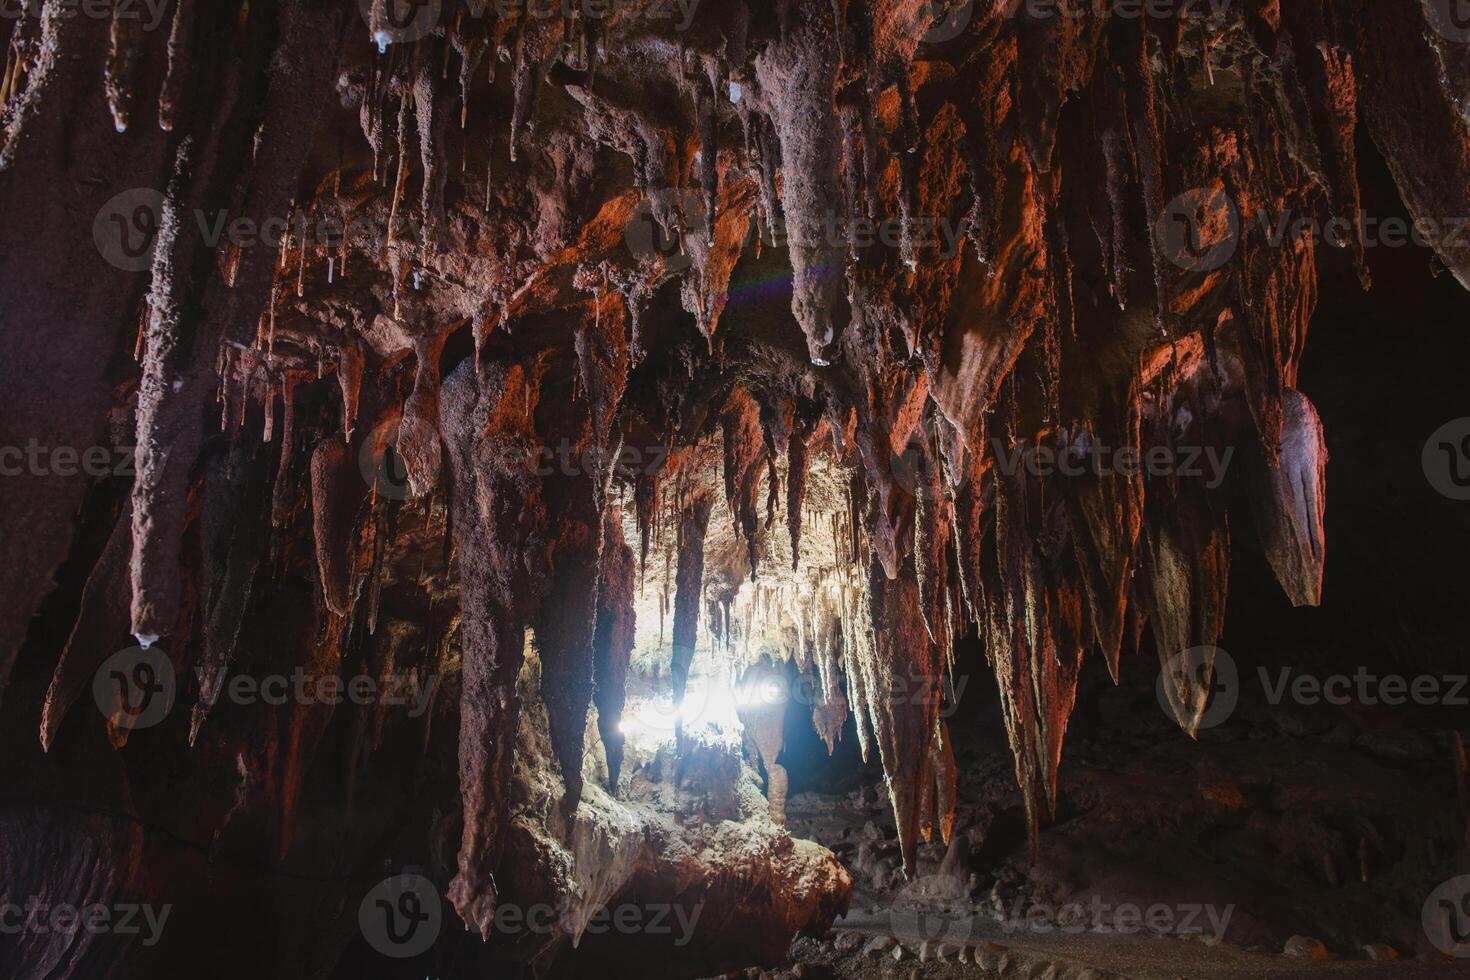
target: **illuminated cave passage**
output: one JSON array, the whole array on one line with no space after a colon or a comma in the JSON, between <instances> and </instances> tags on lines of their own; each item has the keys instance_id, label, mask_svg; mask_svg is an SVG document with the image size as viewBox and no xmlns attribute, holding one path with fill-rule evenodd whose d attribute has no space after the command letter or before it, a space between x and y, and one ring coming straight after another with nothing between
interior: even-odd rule
<instances>
[{"instance_id":1,"label":"illuminated cave passage","mask_svg":"<svg viewBox=\"0 0 1470 980\"><path fill-rule=\"evenodd\" d=\"M461 0L17 0L0 13L0 318L9 336L0 366L0 689L0 977L55 978L1029 978L1455 977L1470 964L1470 696L1463 624L1470 499L1470 29L1456 0L638 0L517 3Z\"/></svg>"}]
</instances>

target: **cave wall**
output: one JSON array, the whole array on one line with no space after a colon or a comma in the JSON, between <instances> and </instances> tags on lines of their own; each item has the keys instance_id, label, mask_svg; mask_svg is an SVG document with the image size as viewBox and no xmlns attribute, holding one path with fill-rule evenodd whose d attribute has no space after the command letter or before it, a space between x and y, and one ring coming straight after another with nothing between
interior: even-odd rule
<instances>
[{"instance_id":1,"label":"cave wall","mask_svg":"<svg viewBox=\"0 0 1470 980\"><path fill-rule=\"evenodd\" d=\"M1469 179L1464 44L1436 0L1228 0L1135 17L1101 4L956 3L940 17L917 0L620 4L610 16L538 16L446 0L406 9L388 0L169 1L151 24L130 4L101 17L49 0L7 21L0 175L0 287L10 342L0 370L0 445L103 450L106 467L36 466L0 482L0 517L13 552L0 589L0 722L10 747L3 814L6 892L57 901L172 902L176 917L165 944L83 933L0 936L17 976L130 976L211 956L232 970L318 977L361 943L351 910L385 873L419 868L461 924L429 955L442 965L499 955L487 936L518 862L553 862L593 792L615 798L635 775L614 760L623 682L652 679L682 699L697 650L724 647L740 668L789 661L819 678L813 723L830 747L851 712L863 755L882 764L907 867L920 841L950 836L957 774L940 706L959 637L980 639L1034 839L1056 808L1059 763L1083 665L1100 657L1113 677L1202 648L1202 671L1168 674L1167 697L1182 730L1197 733L1231 593L1232 557L1249 534L1292 605L1323 601L1328 443L1304 359L1324 266L1365 290L1383 244L1363 222L1359 140L1372 144L1439 267L1470 283L1470 253L1450 230ZM421 703L239 702L228 681L300 673L409 686ZM517 731L543 709L556 802L519 818ZM1167 458L1237 459L1225 472L1083 466L1075 476L1025 466L1026 459L1096 460L1099 447ZM142 725L97 692L167 677L170 710ZM845 886L834 874L821 901L772 904L783 930L840 909ZM1301 218L1343 231L1341 255L1328 235L1272 232ZM749 755L772 789L771 741ZM644 645L654 600L669 629ZM540 681L521 684L531 638Z\"/></svg>"}]
</instances>

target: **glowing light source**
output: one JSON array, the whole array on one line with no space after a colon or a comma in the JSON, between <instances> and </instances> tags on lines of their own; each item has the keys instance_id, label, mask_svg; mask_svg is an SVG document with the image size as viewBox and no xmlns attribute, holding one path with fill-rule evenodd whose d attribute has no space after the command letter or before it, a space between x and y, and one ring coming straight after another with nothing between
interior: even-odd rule
<instances>
[{"instance_id":1,"label":"glowing light source","mask_svg":"<svg viewBox=\"0 0 1470 980\"><path fill-rule=\"evenodd\" d=\"M673 742L680 726L686 734L708 740L738 743L743 731L737 712L738 697L726 677L698 677L690 679L683 699L676 704L670 692L648 697L630 697L618 729L637 747L652 752L664 744Z\"/></svg>"}]
</instances>

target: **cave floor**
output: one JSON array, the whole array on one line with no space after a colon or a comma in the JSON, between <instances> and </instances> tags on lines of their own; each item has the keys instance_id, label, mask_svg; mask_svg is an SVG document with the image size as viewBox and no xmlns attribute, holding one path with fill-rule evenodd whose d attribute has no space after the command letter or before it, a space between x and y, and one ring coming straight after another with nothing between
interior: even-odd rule
<instances>
[{"instance_id":1,"label":"cave floor","mask_svg":"<svg viewBox=\"0 0 1470 980\"><path fill-rule=\"evenodd\" d=\"M1141 686L1102 692L1098 715L1113 731L1112 741L1094 739L1084 723L1067 744L1056 819L1044 824L1033 859L1003 735L981 730L958 735L959 800L949 845L937 834L918 850L914 880L904 878L893 819L881 781L796 792L787 802L789 829L833 849L855 878L851 907L827 938L799 937L778 977L987 977L1229 980L1308 977L1470 977L1470 964L1443 956L1427 943L1420 917L1425 897L1444 874L1442 855L1465 854L1466 823L1456 799L1446 750L1432 730L1409 730L1309 711L1259 711L1245 702L1232 724L1207 734L1208 754L1153 717L1152 692ZM1115 910L1165 908L1175 917L1170 928L1116 928ZM1318 960L1293 955L1296 943L1326 958Z\"/></svg>"},{"instance_id":2,"label":"cave floor","mask_svg":"<svg viewBox=\"0 0 1470 980\"><path fill-rule=\"evenodd\" d=\"M917 976L923 978L982 977L1077 978L1125 977L1134 980L1294 980L1312 977L1413 980L1467 976L1466 965L1455 963L1436 964L1416 961L1375 962L1335 960L1317 962L1243 951L1227 945L1212 947L1185 939L1114 936L1030 936L1019 939L992 925L993 939L986 939L983 927L975 932L983 948L984 963L959 962L956 950L948 950L943 962L932 951L923 963L917 958L924 944L921 935L898 936L895 946L873 951L867 948L873 937L894 935L887 916L877 916L852 915L836 924L835 933L860 936L863 944L855 954L832 956L824 963L818 954L810 959L811 966L827 965L835 977L864 978ZM897 944L905 947L901 960L893 956ZM799 955L809 947L799 941L794 951ZM820 971L807 968L803 975L820 976Z\"/></svg>"}]
</instances>

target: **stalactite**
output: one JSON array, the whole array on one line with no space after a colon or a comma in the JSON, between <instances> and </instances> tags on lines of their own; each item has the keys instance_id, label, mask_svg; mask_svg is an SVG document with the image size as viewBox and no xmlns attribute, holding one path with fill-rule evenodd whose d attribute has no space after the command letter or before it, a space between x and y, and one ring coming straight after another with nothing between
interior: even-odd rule
<instances>
[{"instance_id":1,"label":"stalactite","mask_svg":"<svg viewBox=\"0 0 1470 980\"><path fill-rule=\"evenodd\" d=\"M225 813L208 860L260 836L276 856L322 845L306 815L333 712L294 704L248 731L209 712L240 651L328 673L432 670L458 677L458 706L438 704L411 733L427 758L452 743L458 753L458 874L448 892L465 923L489 939L498 902L573 892L598 859L642 860L598 787L583 787L587 706L595 703L611 791L651 773L622 734L630 673L668 669L682 710L696 648L735 674L783 671L816 690L813 729L832 753L852 711L860 751L883 765L905 869L917 872L919 839L955 831L956 752L941 716L945 684L985 658L995 677L1031 841L1057 812L1059 764L1085 651L1095 644L1116 683L1146 625L1164 665L1164 696L1183 729L1196 735L1208 704L1229 587L1232 508L1244 503L1267 559L1293 605L1322 600L1327 437L1312 402L1297 390L1321 258L1312 240L1267 241L1251 214L1336 214L1359 232L1358 134L1381 153L1412 216L1464 213L1468 58L1430 30L1424 3L1398 15L1322 0L1217 10L1197 18L1039 17L977 8L968 31L944 43L871 21L915 4L781 3L751 32L745 3L701 15L699 31L679 37L631 18L449 18L413 42L335 49L353 15L304 0L220 12L177 0L167 41L112 22L77 41L51 6L12 28L0 170L72 146L110 192L95 199L77 167L62 168L47 222L25 221L34 177L1 197L21 226L57 228L59 213L93 215L121 187L107 173L126 152L139 186L157 186L145 158L176 154L155 236L138 379L128 373L137 276L101 267L88 250L46 290L100 309L129 336L107 335L89 357L112 365L79 423L41 429L42 412L4 413L11 439L33 428L97 442L104 410L136 432L137 476L130 490L110 479L56 486L61 524L31 575L46 582L8 602L0 681L23 643L40 654L74 614L41 711L41 747L65 750L89 676L128 633L203 671L187 737L202 759L242 774L224 808L206 787L184 800ZM1046 477L1026 471L1028 452L1084 462L1110 443L1139 454L1189 445L1242 451L1220 483L1089 467ZM1191 269L1162 240L1176 192L1221 191L1239 214L1234 251L1219 269ZM344 724L347 801L369 821L399 719L381 705ZM786 809L780 712L743 712L772 816ZM282 213L300 221L279 247L254 247L199 235L191 215L238 212L259 227ZM328 214L388 230L369 244L318 242L308 228ZM629 221L650 215L679 255L630 255ZM11 240L0 278L59 324L69 307L38 302ZM1470 283L1470 246L1431 236L1435 256ZM21 349L18 371L50 368L80 342ZM124 129L148 85L158 86L160 129ZM406 488L362 472L395 442ZM223 23L241 63L199 68ZM74 102L106 142L49 122ZM525 461L565 444L571 471L542 472ZM634 872L597 874L584 904L624 887ZM130 769L123 783L141 815L157 789ZM513 787L515 757L538 769L527 793ZM940 250L924 240L925 221L957 233ZM443 809L431 764L422 811ZM368 867L367 849L331 855L342 867ZM636 649L635 604L657 657ZM783 479L788 543L773 529ZM41 604L52 580L79 593ZM976 625L983 654L955 637Z\"/></svg>"},{"instance_id":2,"label":"stalactite","mask_svg":"<svg viewBox=\"0 0 1470 980\"><path fill-rule=\"evenodd\" d=\"M671 670L675 704L682 703L697 640L700 598L703 590L705 557L704 546L713 500L708 493L698 493L684 502L677 517L678 524L676 593L674 603Z\"/></svg>"},{"instance_id":3,"label":"stalactite","mask_svg":"<svg viewBox=\"0 0 1470 980\"><path fill-rule=\"evenodd\" d=\"M599 575L605 528L601 509L603 477L600 467L590 467L585 472L553 474L543 480L548 517L556 532L550 556L553 577L551 591L534 622L537 644L542 660L541 696L548 714L551 745L560 765L567 793L561 805L568 813L574 810L583 793L582 763L588 709L593 699L600 586ZM590 415L577 423L575 445L584 450L594 441L589 430L601 423Z\"/></svg>"},{"instance_id":4,"label":"stalactite","mask_svg":"<svg viewBox=\"0 0 1470 980\"><path fill-rule=\"evenodd\" d=\"M89 688L98 669L127 639L130 625L128 571L131 542L131 513L126 505L83 589L80 610L53 672L41 711L40 742L43 749L49 752L69 711Z\"/></svg>"},{"instance_id":5,"label":"stalactite","mask_svg":"<svg viewBox=\"0 0 1470 980\"><path fill-rule=\"evenodd\" d=\"M525 137L534 133L542 89L553 60L551 50L556 43L550 30L540 18L526 17L520 21L515 44L513 82L513 107L510 135L510 160L516 162Z\"/></svg>"},{"instance_id":6,"label":"stalactite","mask_svg":"<svg viewBox=\"0 0 1470 980\"><path fill-rule=\"evenodd\" d=\"M842 246L826 240L826 216L839 214L841 137L832 108L836 85L837 52L830 7L812 5L801 8L799 22L781 42L771 46L755 59L756 76L768 105L780 148L782 164L781 202L793 274L793 312L806 337L809 356L818 366L827 363L827 348L834 336L833 316L842 295Z\"/></svg>"},{"instance_id":7,"label":"stalactite","mask_svg":"<svg viewBox=\"0 0 1470 980\"><path fill-rule=\"evenodd\" d=\"M1279 464L1259 467L1252 475L1248 491L1255 525L1268 559L1289 599L1297 606L1314 606L1320 603L1325 560L1325 531L1324 527L1327 451L1322 423L1309 399L1295 390L1286 391L1283 434Z\"/></svg>"},{"instance_id":8,"label":"stalactite","mask_svg":"<svg viewBox=\"0 0 1470 980\"><path fill-rule=\"evenodd\" d=\"M191 59L190 54L196 17L195 0L177 0L171 25L168 43L168 70L159 98L159 110L158 119L160 128L165 131L173 130L183 108Z\"/></svg>"},{"instance_id":9,"label":"stalactite","mask_svg":"<svg viewBox=\"0 0 1470 980\"><path fill-rule=\"evenodd\" d=\"M294 502L294 486L289 477L295 451L295 382L288 377L282 380L282 436L279 449L279 460L274 485L271 518L272 528L281 529L287 525Z\"/></svg>"},{"instance_id":10,"label":"stalactite","mask_svg":"<svg viewBox=\"0 0 1470 980\"><path fill-rule=\"evenodd\" d=\"M861 673L855 705L864 708L887 780L898 831L898 842L906 871L914 872L926 781L930 778L926 766L914 762L927 758L930 743L936 732L942 679L941 654L928 638L922 619L917 583L908 569L891 581L876 561L872 561L869 579L871 614L874 629L870 646L859 649L857 658L848 658L849 670Z\"/></svg>"},{"instance_id":11,"label":"stalactite","mask_svg":"<svg viewBox=\"0 0 1470 980\"><path fill-rule=\"evenodd\" d=\"M352 561L350 550L358 497L355 492L362 484L345 447L334 439L326 439L317 445L311 457L311 479L313 526L316 559L324 603L333 614L344 617L349 611L352 598L350 594Z\"/></svg>"},{"instance_id":12,"label":"stalactite","mask_svg":"<svg viewBox=\"0 0 1470 980\"><path fill-rule=\"evenodd\" d=\"M445 138L449 120L448 99L436 95L434 78L427 65L423 65L415 79L413 101L416 117L423 177L420 206L424 227L425 245L437 244L444 221L444 195L448 174L447 169L438 163L447 156Z\"/></svg>"},{"instance_id":13,"label":"stalactite","mask_svg":"<svg viewBox=\"0 0 1470 980\"><path fill-rule=\"evenodd\" d=\"M179 613L179 558L190 471L204 436L200 409L216 381L214 366L219 345L253 330L268 299L275 258L267 248L242 249L239 269L230 283L215 278L200 285L190 273L204 249L193 223L183 218L204 204L200 184L213 176L208 167L193 173L194 146L188 139L181 144L154 247L150 318L137 411L137 474L133 486L132 629L142 643L173 632ZM341 35L342 10L310 9L294 0L280 14L279 39L264 71L267 82L261 124L255 131L253 173L244 216L262 226L267 216L282 213L292 195L323 105ZM188 347L182 348L182 304L199 303Z\"/></svg>"},{"instance_id":14,"label":"stalactite","mask_svg":"<svg viewBox=\"0 0 1470 980\"><path fill-rule=\"evenodd\" d=\"M1164 688L1174 717L1188 734L1196 736L1213 688L1214 645L1222 632L1229 577L1229 528L1224 514L1203 488L1185 484L1177 497L1144 524L1142 556L1142 592L1163 670ZM1188 654L1198 650L1197 658Z\"/></svg>"},{"instance_id":15,"label":"stalactite","mask_svg":"<svg viewBox=\"0 0 1470 980\"><path fill-rule=\"evenodd\" d=\"M167 479L167 447L154 434L162 425L154 420L169 413L169 393L178 388L178 349L183 342L179 290L186 285L175 280L183 271L177 269L184 231L185 189L189 177L193 144L186 140L180 147L168 192L164 197L153 258L153 288L148 300L149 320L145 331L143 373L138 400L137 422L139 437L136 466L138 471L133 493L133 550L131 564L133 632L145 647L173 629L179 589L175 570L177 546L166 531L171 516L181 524L181 504L153 490ZM163 507L180 515L155 513L155 508ZM221 382L232 376L226 371Z\"/></svg>"},{"instance_id":16,"label":"stalactite","mask_svg":"<svg viewBox=\"0 0 1470 980\"><path fill-rule=\"evenodd\" d=\"M122 133L128 129L132 114L133 88L143 31L143 20L136 15L137 11L124 5L114 6L111 27L110 47L105 74L105 87L108 103L117 132Z\"/></svg>"},{"instance_id":17,"label":"stalactite","mask_svg":"<svg viewBox=\"0 0 1470 980\"><path fill-rule=\"evenodd\" d=\"M428 495L438 483L441 465L439 392L440 382L440 359L449 332L441 330L414 337L416 369L413 389L405 403L397 434L396 451L404 466L409 497L415 499Z\"/></svg>"},{"instance_id":18,"label":"stalactite","mask_svg":"<svg viewBox=\"0 0 1470 980\"><path fill-rule=\"evenodd\" d=\"M981 630L1000 689L1004 719L1025 804L1033 853L1039 845L1040 822L1056 812L1057 774L1066 727L1074 703L1083 650L1081 594L1065 578L1053 579L1049 570L1054 549L1066 545L1057 539L1058 523L1067 520L1059 503L1037 514L1046 505L1037 499L1028 473L1010 474L996 467L994 529L982 567L985 615Z\"/></svg>"},{"instance_id":19,"label":"stalactite","mask_svg":"<svg viewBox=\"0 0 1470 980\"><path fill-rule=\"evenodd\" d=\"M338 351L337 372L342 404L342 428L344 440L350 443L358 416L365 357L355 344L345 344Z\"/></svg>"},{"instance_id":20,"label":"stalactite","mask_svg":"<svg viewBox=\"0 0 1470 980\"><path fill-rule=\"evenodd\" d=\"M1149 51L1149 33L1145 19L1139 19L1129 36L1121 66L1126 78L1126 93L1130 130L1138 162L1145 217L1150 234L1150 245L1157 300L1157 322L1163 331L1168 317L1168 275L1163 243L1159 239L1165 199L1162 174L1164 146L1161 131L1155 86Z\"/></svg>"},{"instance_id":21,"label":"stalactite","mask_svg":"<svg viewBox=\"0 0 1470 980\"><path fill-rule=\"evenodd\" d=\"M462 672L460 712L459 765L464 824L456 875L447 895L468 926L489 937L498 898L494 877L506 842L512 757L521 707L515 682L523 659L528 606L541 586L524 576L521 556L524 538L533 532L532 500L516 480L525 476L497 471L485 434L498 429L509 440L524 424L517 406L532 396L522 370L478 372L466 363L445 380L443 391L443 432L448 450L454 539L460 567Z\"/></svg>"},{"instance_id":22,"label":"stalactite","mask_svg":"<svg viewBox=\"0 0 1470 980\"><path fill-rule=\"evenodd\" d=\"M736 531L746 539L752 579L756 576L759 558L757 541L759 528L758 499L761 471L763 439L757 406L747 394L733 399L722 418L724 486L727 506L736 523Z\"/></svg>"},{"instance_id":23,"label":"stalactite","mask_svg":"<svg viewBox=\"0 0 1470 980\"><path fill-rule=\"evenodd\" d=\"M634 554L624 539L619 508L609 507L604 514L603 533L594 643L595 657L595 702L597 707L599 730L606 754L610 790L616 794L623 762L624 738L621 727L629 662L635 641L634 584Z\"/></svg>"},{"instance_id":24,"label":"stalactite","mask_svg":"<svg viewBox=\"0 0 1470 980\"><path fill-rule=\"evenodd\" d=\"M189 743L195 744L200 728L221 694L251 600L258 566L263 558L265 539L254 532L268 505L266 466L255 458L257 450L245 439L233 441L227 455L212 460L205 481L200 527L205 559L201 589L204 612L204 648L199 669L200 693L190 718Z\"/></svg>"},{"instance_id":25,"label":"stalactite","mask_svg":"<svg viewBox=\"0 0 1470 980\"><path fill-rule=\"evenodd\" d=\"M803 510L810 459L809 452L815 429L815 425L802 425L792 433L787 450L787 519L791 545L793 571L799 568Z\"/></svg>"},{"instance_id":26,"label":"stalactite","mask_svg":"<svg viewBox=\"0 0 1470 980\"><path fill-rule=\"evenodd\" d=\"M719 191L718 152L716 103L719 96L713 81L706 87L703 79L696 79L694 84L696 91L696 108L701 149L699 178L704 201L705 213L704 228L709 229L712 240L716 224L716 213Z\"/></svg>"},{"instance_id":27,"label":"stalactite","mask_svg":"<svg viewBox=\"0 0 1470 980\"><path fill-rule=\"evenodd\" d=\"M1118 681L1131 579L1135 568L1134 557L1142 520L1143 486L1136 473L1096 472L1087 467L1082 476L1067 481L1064 490L1074 531L1072 540L1082 588L1086 596L1093 634L1114 681ZM1097 437L1090 429L1081 426L1060 432L1057 450L1082 461L1093 457Z\"/></svg>"}]
</instances>

